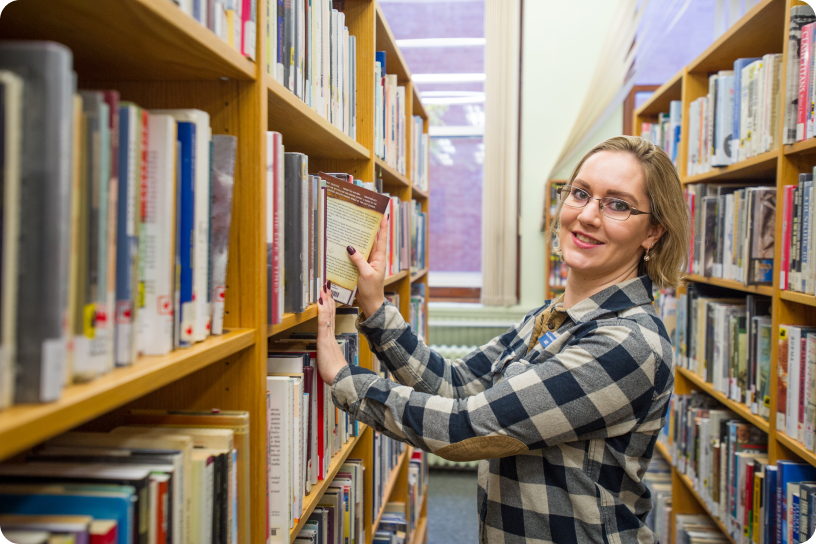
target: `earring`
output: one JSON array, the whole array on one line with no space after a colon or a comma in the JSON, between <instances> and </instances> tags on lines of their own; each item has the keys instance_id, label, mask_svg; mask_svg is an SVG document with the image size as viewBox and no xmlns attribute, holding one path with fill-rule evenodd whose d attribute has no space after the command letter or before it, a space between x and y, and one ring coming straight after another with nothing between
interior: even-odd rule
<instances>
[{"instance_id":1,"label":"earring","mask_svg":"<svg viewBox=\"0 0 816 544\"><path fill-rule=\"evenodd\" d=\"M650 259L649 252L653 245L647 248L646 251L644 258L644 261L649 261Z\"/></svg>"}]
</instances>

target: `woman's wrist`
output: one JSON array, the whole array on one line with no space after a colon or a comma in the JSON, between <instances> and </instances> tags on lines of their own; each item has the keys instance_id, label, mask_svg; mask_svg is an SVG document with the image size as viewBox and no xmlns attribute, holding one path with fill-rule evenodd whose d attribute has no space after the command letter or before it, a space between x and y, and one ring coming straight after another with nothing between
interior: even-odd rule
<instances>
[{"instance_id":1,"label":"woman's wrist","mask_svg":"<svg viewBox=\"0 0 816 544\"><path fill-rule=\"evenodd\" d=\"M382 296L372 300L362 301L358 301L360 309L364 315L365 318L367 319L373 316L379 309L384 303L385 299Z\"/></svg>"}]
</instances>

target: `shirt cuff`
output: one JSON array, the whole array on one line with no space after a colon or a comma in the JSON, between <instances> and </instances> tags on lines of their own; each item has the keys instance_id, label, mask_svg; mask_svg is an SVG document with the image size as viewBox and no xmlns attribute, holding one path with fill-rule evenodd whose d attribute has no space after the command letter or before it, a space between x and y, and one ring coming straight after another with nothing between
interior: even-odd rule
<instances>
[{"instance_id":1,"label":"shirt cuff","mask_svg":"<svg viewBox=\"0 0 816 544\"><path fill-rule=\"evenodd\" d=\"M335 405L356 419L361 404L364 399L369 388L374 382L380 378L377 374L368 369L355 366L347 365L338 372L332 385L332 398Z\"/></svg>"}]
</instances>

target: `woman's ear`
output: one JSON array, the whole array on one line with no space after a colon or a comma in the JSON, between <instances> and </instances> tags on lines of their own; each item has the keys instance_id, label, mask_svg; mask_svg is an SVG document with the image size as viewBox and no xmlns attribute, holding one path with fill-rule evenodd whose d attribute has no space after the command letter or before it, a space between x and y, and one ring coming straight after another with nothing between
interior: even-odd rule
<instances>
[{"instance_id":1,"label":"woman's ear","mask_svg":"<svg viewBox=\"0 0 816 544\"><path fill-rule=\"evenodd\" d=\"M658 224L652 224L649 228L647 236L642 243L642 247L645 249L648 249L655 245L662 236L666 231L665 226Z\"/></svg>"}]
</instances>

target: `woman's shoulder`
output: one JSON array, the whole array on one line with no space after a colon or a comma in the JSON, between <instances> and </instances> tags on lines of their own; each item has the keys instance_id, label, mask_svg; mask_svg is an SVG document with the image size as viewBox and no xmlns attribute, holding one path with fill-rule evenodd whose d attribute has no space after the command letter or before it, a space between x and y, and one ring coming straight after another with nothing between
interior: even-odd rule
<instances>
[{"instance_id":1,"label":"woman's shoulder","mask_svg":"<svg viewBox=\"0 0 816 544\"><path fill-rule=\"evenodd\" d=\"M652 304L642 304L604 315L579 325L576 331L578 340L587 334L609 336L611 340L624 336L633 336L644 341L650 352L659 358L670 361L673 355L673 350L670 337L664 324L655 310Z\"/></svg>"}]
</instances>

